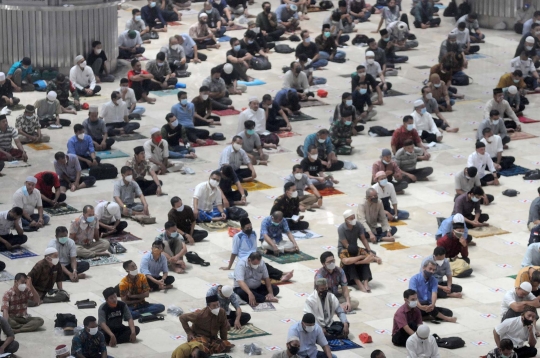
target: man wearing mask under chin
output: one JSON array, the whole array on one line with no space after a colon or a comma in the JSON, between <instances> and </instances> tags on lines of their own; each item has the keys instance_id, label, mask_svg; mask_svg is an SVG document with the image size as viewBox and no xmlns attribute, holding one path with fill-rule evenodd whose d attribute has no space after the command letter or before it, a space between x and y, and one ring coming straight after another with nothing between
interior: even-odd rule
<instances>
[{"instance_id":1,"label":"man wearing mask under chin","mask_svg":"<svg viewBox=\"0 0 540 358\"><path fill-rule=\"evenodd\" d=\"M393 321L392 338L392 343L396 346L405 347L408 338L415 333L418 327L423 324L421 311L417 308L418 300L416 291L410 289L404 290L403 297L405 302L406 303L400 306L394 315Z\"/></svg>"},{"instance_id":2,"label":"man wearing mask under chin","mask_svg":"<svg viewBox=\"0 0 540 358\"><path fill-rule=\"evenodd\" d=\"M58 251L54 248L48 247L44 253L44 258L36 263L28 275L31 279L35 289L43 303L53 303L66 301L70 297L62 288L63 277L62 268L59 262L59 258ZM53 295L46 294L53 289L55 282L59 291Z\"/></svg>"},{"instance_id":3,"label":"man wearing mask under chin","mask_svg":"<svg viewBox=\"0 0 540 358\"><path fill-rule=\"evenodd\" d=\"M74 336L72 340L71 353L74 357L81 358L81 357L90 358L108 358L105 338L103 333L99 331L97 322L95 317L91 316L87 316L83 321L84 329Z\"/></svg>"},{"instance_id":4,"label":"man wearing mask under chin","mask_svg":"<svg viewBox=\"0 0 540 358\"><path fill-rule=\"evenodd\" d=\"M336 356L331 353L330 347L321 327L316 322L315 316L311 313L305 313L301 322L297 322L291 326L288 332L288 338L297 337L300 343L300 348L297 354L299 357L308 358L336 358ZM321 346L323 350L322 352L317 350L317 345Z\"/></svg>"},{"instance_id":5,"label":"man wearing mask under chin","mask_svg":"<svg viewBox=\"0 0 540 358\"><path fill-rule=\"evenodd\" d=\"M70 70L69 79L74 87L75 86L79 94L84 95L88 97L93 96L101 90L100 86L96 84L96 79L92 67L88 66L83 55L78 55L75 59L75 64Z\"/></svg>"},{"instance_id":6,"label":"man wearing mask under chin","mask_svg":"<svg viewBox=\"0 0 540 358\"><path fill-rule=\"evenodd\" d=\"M517 353L517 357L521 358L536 357L537 353L537 349L535 347L537 342L536 333L535 322L537 318L537 312L535 308L531 306L525 306L524 310L521 315L516 317L507 319L495 327L493 331L494 339L497 346L500 350L503 350L503 341L510 340L513 344L513 351ZM509 357L514 357L513 355L509 355Z\"/></svg>"},{"instance_id":7,"label":"man wearing mask under chin","mask_svg":"<svg viewBox=\"0 0 540 358\"><path fill-rule=\"evenodd\" d=\"M290 336L289 338L288 336L286 347L287 349L280 352L274 353L271 358L299 358L298 353L300 349L300 341L298 337L294 336Z\"/></svg>"},{"instance_id":8,"label":"man wearing mask under chin","mask_svg":"<svg viewBox=\"0 0 540 358\"><path fill-rule=\"evenodd\" d=\"M198 222L223 221L227 221L227 209L224 210L221 192L219 188L219 183L221 179L221 174L219 171L215 171L210 174L209 180L201 183L196 186L194 191L192 204L193 212Z\"/></svg>"},{"instance_id":9,"label":"man wearing mask under chin","mask_svg":"<svg viewBox=\"0 0 540 358\"><path fill-rule=\"evenodd\" d=\"M194 341L203 343L205 351L211 354L216 354L229 352L234 346L227 340L228 336L228 325L227 316L225 310L220 307L218 295L216 295L206 297L206 301L207 307L199 311L195 312L182 314L179 318L183 328L187 335L187 341L190 342Z\"/></svg>"}]
</instances>

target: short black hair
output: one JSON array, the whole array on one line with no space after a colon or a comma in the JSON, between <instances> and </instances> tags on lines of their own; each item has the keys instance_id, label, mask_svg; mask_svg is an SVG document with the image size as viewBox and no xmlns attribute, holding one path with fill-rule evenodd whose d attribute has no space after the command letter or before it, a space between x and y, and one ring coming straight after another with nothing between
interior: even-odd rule
<instances>
[{"instance_id":1,"label":"short black hair","mask_svg":"<svg viewBox=\"0 0 540 358\"><path fill-rule=\"evenodd\" d=\"M131 172L134 170L131 167L127 166L123 166L121 169L121 174L125 174L129 172Z\"/></svg>"},{"instance_id":2,"label":"short black hair","mask_svg":"<svg viewBox=\"0 0 540 358\"><path fill-rule=\"evenodd\" d=\"M407 123L408 121L413 120L413 117L411 115L407 115L403 117L403 123Z\"/></svg>"},{"instance_id":3,"label":"short black hair","mask_svg":"<svg viewBox=\"0 0 540 358\"><path fill-rule=\"evenodd\" d=\"M174 117L176 116L172 113L168 113L165 117L166 122L169 122L169 119L173 117Z\"/></svg>"},{"instance_id":4,"label":"short black hair","mask_svg":"<svg viewBox=\"0 0 540 358\"><path fill-rule=\"evenodd\" d=\"M132 15L136 15L135 14L140 12L140 9L136 8L132 10Z\"/></svg>"},{"instance_id":5,"label":"short black hair","mask_svg":"<svg viewBox=\"0 0 540 358\"><path fill-rule=\"evenodd\" d=\"M210 91L208 86L202 86L199 88L199 92L208 92Z\"/></svg>"},{"instance_id":6,"label":"short black hair","mask_svg":"<svg viewBox=\"0 0 540 358\"><path fill-rule=\"evenodd\" d=\"M475 186L468 192L475 195L479 195L483 196L484 194L484 192L482 188L478 186Z\"/></svg>"},{"instance_id":7,"label":"short black hair","mask_svg":"<svg viewBox=\"0 0 540 358\"><path fill-rule=\"evenodd\" d=\"M379 355L384 352L380 351L382 350L377 349L375 350L371 353L370 358L379 358Z\"/></svg>"},{"instance_id":8,"label":"short black hair","mask_svg":"<svg viewBox=\"0 0 540 358\"><path fill-rule=\"evenodd\" d=\"M66 157L65 153L64 153L60 151L56 153L55 154L55 160L61 160L66 158Z\"/></svg>"},{"instance_id":9,"label":"short black hair","mask_svg":"<svg viewBox=\"0 0 540 358\"><path fill-rule=\"evenodd\" d=\"M156 240L152 243L152 247L160 247L162 251L163 250L165 246L162 240Z\"/></svg>"},{"instance_id":10,"label":"short black hair","mask_svg":"<svg viewBox=\"0 0 540 358\"><path fill-rule=\"evenodd\" d=\"M97 321L95 317L93 316L86 316L88 317L84 318L83 323L84 327L88 327L90 323L95 322Z\"/></svg>"},{"instance_id":11,"label":"short black hair","mask_svg":"<svg viewBox=\"0 0 540 358\"><path fill-rule=\"evenodd\" d=\"M128 260L124 262L123 265L122 264L124 270L127 270L127 267L132 263L134 262L132 260Z\"/></svg>"},{"instance_id":12,"label":"short black hair","mask_svg":"<svg viewBox=\"0 0 540 358\"><path fill-rule=\"evenodd\" d=\"M500 341L499 347L501 351L504 350L513 350L514 348L513 343L510 339L506 338L505 338L501 340Z\"/></svg>"},{"instance_id":13,"label":"short black hair","mask_svg":"<svg viewBox=\"0 0 540 358\"><path fill-rule=\"evenodd\" d=\"M251 254L247 257L251 260L261 260L262 258L262 256L260 252L254 251L255 252L249 253Z\"/></svg>"},{"instance_id":14,"label":"short black hair","mask_svg":"<svg viewBox=\"0 0 540 358\"><path fill-rule=\"evenodd\" d=\"M231 46L237 41L238 41L238 38L234 37L232 37L229 41L229 42Z\"/></svg>"},{"instance_id":15,"label":"short black hair","mask_svg":"<svg viewBox=\"0 0 540 358\"><path fill-rule=\"evenodd\" d=\"M84 131L84 128L82 124L78 123L76 124L75 124L73 128L75 134L76 133L80 131Z\"/></svg>"},{"instance_id":16,"label":"short black hair","mask_svg":"<svg viewBox=\"0 0 540 358\"><path fill-rule=\"evenodd\" d=\"M62 233L67 233L68 231L68 229L64 226L58 226L55 231L55 234L58 235Z\"/></svg>"},{"instance_id":17,"label":"short black hair","mask_svg":"<svg viewBox=\"0 0 540 358\"><path fill-rule=\"evenodd\" d=\"M288 182L284 184L284 192L287 192L291 187L295 186L295 183L291 182Z\"/></svg>"},{"instance_id":18,"label":"short black hair","mask_svg":"<svg viewBox=\"0 0 540 358\"><path fill-rule=\"evenodd\" d=\"M144 152L144 147L142 146L138 146L134 148L134 153L135 155L139 155L142 152Z\"/></svg>"},{"instance_id":19,"label":"short black hair","mask_svg":"<svg viewBox=\"0 0 540 358\"><path fill-rule=\"evenodd\" d=\"M418 293L414 290L412 289L408 289L404 291L403 296L406 300L407 299L411 296L416 294Z\"/></svg>"},{"instance_id":20,"label":"short black hair","mask_svg":"<svg viewBox=\"0 0 540 358\"><path fill-rule=\"evenodd\" d=\"M18 216L22 216L23 214L23 209L19 207L15 206L16 207L12 207L10 210L12 213Z\"/></svg>"},{"instance_id":21,"label":"short black hair","mask_svg":"<svg viewBox=\"0 0 540 358\"><path fill-rule=\"evenodd\" d=\"M102 44L101 42L96 40L97 41L93 41L91 46L93 47L91 48L94 48L99 45Z\"/></svg>"},{"instance_id":22,"label":"short black hair","mask_svg":"<svg viewBox=\"0 0 540 358\"><path fill-rule=\"evenodd\" d=\"M434 256L438 256L445 255L446 253L446 249L442 246L438 246L434 248L433 254Z\"/></svg>"},{"instance_id":23,"label":"short black hair","mask_svg":"<svg viewBox=\"0 0 540 358\"><path fill-rule=\"evenodd\" d=\"M52 172L45 172L42 177L42 178L44 182L47 186L53 186L54 184L54 180L55 178Z\"/></svg>"},{"instance_id":24,"label":"short black hair","mask_svg":"<svg viewBox=\"0 0 540 358\"><path fill-rule=\"evenodd\" d=\"M513 75L521 78L522 76L523 78L523 72L520 70L518 69L516 70L512 73Z\"/></svg>"},{"instance_id":25,"label":"short black hair","mask_svg":"<svg viewBox=\"0 0 540 358\"><path fill-rule=\"evenodd\" d=\"M175 196L171 198L170 202L172 207L174 207L174 206L177 202L181 201L181 198L177 197L179 196Z\"/></svg>"},{"instance_id":26,"label":"short black hair","mask_svg":"<svg viewBox=\"0 0 540 358\"><path fill-rule=\"evenodd\" d=\"M246 120L244 123L244 128L247 129L254 129L255 127L255 122L252 120Z\"/></svg>"},{"instance_id":27,"label":"short black hair","mask_svg":"<svg viewBox=\"0 0 540 358\"><path fill-rule=\"evenodd\" d=\"M171 228L171 227L175 227L176 226L175 222L169 221L167 221L164 225L165 230L167 230Z\"/></svg>"},{"instance_id":28,"label":"short black hair","mask_svg":"<svg viewBox=\"0 0 540 358\"><path fill-rule=\"evenodd\" d=\"M120 81L120 83L121 85L125 83L129 83L129 80L126 78L122 78Z\"/></svg>"},{"instance_id":29,"label":"short black hair","mask_svg":"<svg viewBox=\"0 0 540 358\"><path fill-rule=\"evenodd\" d=\"M31 64L31 59L28 57L24 57L21 62L22 62L22 64L26 66L30 66Z\"/></svg>"},{"instance_id":30,"label":"short black hair","mask_svg":"<svg viewBox=\"0 0 540 358\"><path fill-rule=\"evenodd\" d=\"M494 109L492 110L491 110L489 114L491 118L492 117L495 116L500 115L500 112L498 110Z\"/></svg>"},{"instance_id":31,"label":"short black hair","mask_svg":"<svg viewBox=\"0 0 540 358\"><path fill-rule=\"evenodd\" d=\"M164 52L158 52L158 54L156 56L156 60L165 61L165 59L166 57Z\"/></svg>"},{"instance_id":32,"label":"short black hair","mask_svg":"<svg viewBox=\"0 0 540 358\"><path fill-rule=\"evenodd\" d=\"M133 59L131 62L131 66L133 67L139 62L141 62L137 59Z\"/></svg>"},{"instance_id":33,"label":"short black hair","mask_svg":"<svg viewBox=\"0 0 540 358\"><path fill-rule=\"evenodd\" d=\"M333 253L329 251L324 251L320 256L320 260L321 264L323 264L325 263L327 258L330 257L334 257L334 255Z\"/></svg>"}]
</instances>

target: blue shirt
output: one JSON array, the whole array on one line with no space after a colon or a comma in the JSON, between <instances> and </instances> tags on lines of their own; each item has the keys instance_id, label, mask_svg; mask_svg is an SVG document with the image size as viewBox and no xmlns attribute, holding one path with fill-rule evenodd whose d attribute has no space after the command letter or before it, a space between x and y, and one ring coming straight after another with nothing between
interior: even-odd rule
<instances>
[{"instance_id":1,"label":"blue shirt","mask_svg":"<svg viewBox=\"0 0 540 358\"><path fill-rule=\"evenodd\" d=\"M222 17L226 16L225 15L224 10L227 6L228 7L227 3L225 0L221 0L219 4L213 1L211 1L213 8L217 9Z\"/></svg>"},{"instance_id":2,"label":"blue shirt","mask_svg":"<svg viewBox=\"0 0 540 358\"><path fill-rule=\"evenodd\" d=\"M272 216L268 216L263 219L261 226L260 238L258 239L262 242L264 239L264 235L267 235L274 240L276 244L280 243L283 239L282 234L290 232L287 221L284 217L279 225L274 225L272 221Z\"/></svg>"},{"instance_id":3,"label":"blue shirt","mask_svg":"<svg viewBox=\"0 0 540 358\"><path fill-rule=\"evenodd\" d=\"M441 235L441 237L447 234L448 233L453 231L453 219L454 215L451 215L451 216L442 221L442 222L436 234L437 235ZM464 232L462 237L466 239L468 234L468 230L467 226L464 226Z\"/></svg>"},{"instance_id":4,"label":"blue shirt","mask_svg":"<svg viewBox=\"0 0 540 358\"><path fill-rule=\"evenodd\" d=\"M238 259L243 260L247 260L248 256L253 252L257 251L257 244L256 239L257 241L256 233L254 232L248 237L242 230L240 232L234 235L233 239L232 254L237 255Z\"/></svg>"},{"instance_id":5,"label":"blue shirt","mask_svg":"<svg viewBox=\"0 0 540 358\"><path fill-rule=\"evenodd\" d=\"M180 125L187 128L193 128L194 126L193 120L195 111L195 107L193 103L189 102L185 107L178 103L171 107L171 111L175 116L179 122Z\"/></svg>"},{"instance_id":6,"label":"blue shirt","mask_svg":"<svg viewBox=\"0 0 540 358\"><path fill-rule=\"evenodd\" d=\"M428 280L425 279L423 272L412 276L409 282L409 289L414 289L417 293L418 299L421 304L431 304L432 300L432 293L437 293L438 289L438 282L434 275Z\"/></svg>"},{"instance_id":7,"label":"blue shirt","mask_svg":"<svg viewBox=\"0 0 540 358\"><path fill-rule=\"evenodd\" d=\"M315 329L311 332L307 332L303 329L302 322L297 322L292 325L289 330L288 334L288 338L295 336L299 338L300 344L300 349L297 355L301 357L305 357L314 358L317 356L317 344L322 347L328 346L328 342L321 328L318 324L315 324Z\"/></svg>"},{"instance_id":8,"label":"blue shirt","mask_svg":"<svg viewBox=\"0 0 540 358\"><path fill-rule=\"evenodd\" d=\"M274 102L278 104L280 106L287 106L289 105L288 96L287 96L289 92L292 92L297 93L296 89L289 88L285 88L277 92L274 98Z\"/></svg>"},{"instance_id":9,"label":"blue shirt","mask_svg":"<svg viewBox=\"0 0 540 358\"><path fill-rule=\"evenodd\" d=\"M310 145L314 145L315 147L319 148L319 146L324 146L326 156L330 153L334 151L334 147L331 141L330 136L331 135L328 135L326 141L323 143L319 143L317 137L316 133L313 133L305 137L304 148L303 147L304 152L304 157L307 158L308 152L309 154L308 149ZM319 159L324 160L324 157L322 157L320 152L322 151L318 150L319 154Z\"/></svg>"},{"instance_id":10,"label":"blue shirt","mask_svg":"<svg viewBox=\"0 0 540 358\"><path fill-rule=\"evenodd\" d=\"M145 23L148 24L154 24L156 23L155 18L159 19L160 22L166 26L167 26L167 23L164 18L161 10L159 6L157 5L153 8L152 8L148 5L141 7L141 16Z\"/></svg>"},{"instance_id":11,"label":"blue shirt","mask_svg":"<svg viewBox=\"0 0 540 358\"><path fill-rule=\"evenodd\" d=\"M20 68L22 71L21 77L24 81L25 80L27 76L31 74L33 71L31 64L27 69L24 69L23 65L21 61L20 61L13 64L7 74L8 76L12 76L16 70Z\"/></svg>"},{"instance_id":12,"label":"blue shirt","mask_svg":"<svg viewBox=\"0 0 540 358\"><path fill-rule=\"evenodd\" d=\"M286 5L287 4L282 4L277 7L275 12L278 23L284 22L288 22L289 19L292 18L298 19L298 15L297 12L293 12L293 14L292 14L287 10Z\"/></svg>"},{"instance_id":13,"label":"blue shirt","mask_svg":"<svg viewBox=\"0 0 540 358\"><path fill-rule=\"evenodd\" d=\"M83 140L79 140L77 136L75 135L70 138L67 143L68 154L74 154L80 156L88 156L95 151L92 139L90 136L85 134Z\"/></svg>"},{"instance_id":14,"label":"blue shirt","mask_svg":"<svg viewBox=\"0 0 540 358\"><path fill-rule=\"evenodd\" d=\"M161 272L168 273L168 269L167 260L164 254L162 253L158 260L154 260L151 252L144 254L141 260L140 272L145 275L151 275L155 277L161 276Z\"/></svg>"}]
</instances>

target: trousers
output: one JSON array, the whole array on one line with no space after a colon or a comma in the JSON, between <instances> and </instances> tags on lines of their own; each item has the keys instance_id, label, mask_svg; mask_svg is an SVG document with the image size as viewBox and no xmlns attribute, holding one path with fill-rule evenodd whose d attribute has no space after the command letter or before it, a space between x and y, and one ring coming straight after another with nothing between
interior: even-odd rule
<instances>
[{"instance_id":1,"label":"trousers","mask_svg":"<svg viewBox=\"0 0 540 358\"><path fill-rule=\"evenodd\" d=\"M95 257L97 253L106 252L110 245L109 240L101 239L96 242L91 243L86 245L82 245L76 244L77 252L77 256L86 259Z\"/></svg>"},{"instance_id":2,"label":"trousers","mask_svg":"<svg viewBox=\"0 0 540 358\"><path fill-rule=\"evenodd\" d=\"M120 234L124 231L123 230L127 228L128 224L126 221L120 221L118 225L116 227L116 232L115 230L114 234ZM99 230L100 233L103 233L107 231L106 229L100 227ZM112 223L104 223L107 225L113 225L116 223L114 222Z\"/></svg>"},{"instance_id":3,"label":"trousers","mask_svg":"<svg viewBox=\"0 0 540 358\"><path fill-rule=\"evenodd\" d=\"M265 285L261 284L260 286L254 289L250 289L251 293L255 296L256 302L261 303L266 302L266 295L269 293ZM244 301L249 303L249 295L240 287L235 287L234 292ZM279 293L279 287L275 285L272 285L273 296L277 296Z\"/></svg>"},{"instance_id":4,"label":"trousers","mask_svg":"<svg viewBox=\"0 0 540 358\"><path fill-rule=\"evenodd\" d=\"M59 195L57 201L59 203L65 202L65 201L67 198L66 194L63 193ZM42 201L43 205L43 207L47 208L51 208L53 205L48 202L44 201ZM55 196L55 194L54 194L50 196L52 197L48 197L48 199L53 200L54 200ZM43 192L42 195L44 195Z\"/></svg>"},{"instance_id":5,"label":"trousers","mask_svg":"<svg viewBox=\"0 0 540 358\"><path fill-rule=\"evenodd\" d=\"M462 292L462 288L460 285L452 284L451 287L451 293L455 293ZM437 297L440 298L447 298L448 296L449 295L440 288L438 288ZM445 281L443 281L438 284L442 286L447 286L447 282Z\"/></svg>"},{"instance_id":6,"label":"trousers","mask_svg":"<svg viewBox=\"0 0 540 358\"><path fill-rule=\"evenodd\" d=\"M146 303L139 305L136 307L128 306L134 320L139 318L142 314L146 313L157 314L162 312L165 310L165 306L161 304L151 304L147 302Z\"/></svg>"},{"instance_id":7,"label":"trousers","mask_svg":"<svg viewBox=\"0 0 540 358\"><path fill-rule=\"evenodd\" d=\"M481 223L485 222L489 220L489 215L487 214L481 213L483 214L480 214L478 221ZM465 215L463 216L469 220L474 220L475 216L476 215L471 214L469 215ZM469 229L473 228L475 227L467 223L466 224Z\"/></svg>"},{"instance_id":8,"label":"trousers","mask_svg":"<svg viewBox=\"0 0 540 358\"><path fill-rule=\"evenodd\" d=\"M79 162L82 170L87 169L89 169L89 165L84 161L82 161L79 157ZM92 160L91 156L79 156L87 160L92 161ZM101 160L102 159L97 156L95 157L95 161L99 164Z\"/></svg>"},{"instance_id":9,"label":"trousers","mask_svg":"<svg viewBox=\"0 0 540 358\"><path fill-rule=\"evenodd\" d=\"M427 179L426 178L433 173L433 168L431 167L423 167L425 168L420 168L412 170L407 171L408 173L413 175L416 176L417 180ZM403 174L403 178L406 182L411 183L412 181L410 178Z\"/></svg>"},{"instance_id":10,"label":"trousers","mask_svg":"<svg viewBox=\"0 0 540 358\"><path fill-rule=\"evenodd\" d=\"M21 245L27 242L27 236L25 235L14 235L10 233L5 235L0 235L0 237L7 241L7 242L13 246L14 245ZM0 243L0 251L7 251L7 250L6 246L2 243Z\"/></svg>"},{"instance_id":11,"label":"trousers","mask_svg":"<svg viewBox=\"0 0 540 358\"><path fill-rule=\"evenodd\" d=\"M227 316L227 318L231 327L234 327L234 323L238 315L237 311L231 311ZM242 312L240 316L240 324L243 326L247 324L250 320L251 319L251 315L247 313Z\"/></svg>"},{"instance_id":12,"label":"trousers","mask_svg":"<svg viewBox=\"0 0 540 358\"><path fill-rule=\"evenodd\" d=\"M406 343L407 339L411 336L403 329L405 328L401 328L400 330L395 333L392 337L392 342L395 346L404 347L406 346ZM407 325L414 331L416 331L418 327L416 323L417 322L408 322Z\"/></svg>"},{"instance_id":13,"label":"trousers","mask_svg":"<svg viewBox=\"0 0 540 358\"><path fill-rule=\"evenodd\" d=\"M95 177L91 176L81 176L78 184L84 183L86 187L87 188L91 187L95 184L96 180ZM70 183L69 183L63 179L60 179L60 183L61 187L68 189L70 188Z\"/></svg>"},{"instance_id":14,"label":"trousers","mask_svg":"<svg viewBox=\"0 0 540 358\"><path fill-rule=\"evenodd\" d=\"M448 317L453 317L453 312L449 309L435 306L432 312L427 312L420 309L422 316L429 316L435 319L438 314L440 313Z\"/></svg>"},{"instance_id":15,"label":"trousers","mask_svg":"<svg viewBox=\"0 0 540 358\"><path fill-rule=\"evenodd\" d=\"M77 273L83 273L90 269L90 265L88 262L84 261L77 261ZM73 272L73 267L72 269L71 264L69 264L64 267L70 272ZM64 281L70 280L71 279L64 274L63 279L64 277Z\"/></svg>"},{"instance_id":16,"label":"trousers","mask_svg":"<svg viewBox=\"0 0 540 358\"><path fill-rule=\"evenodd\" d=\"M137 179L136 181L140 188L143 193L144 196L156 195L157 189L157 184L152 180L141 179ZM160 181L160 185L162 185L162 181Z\"/></svg>"},{"instance_id":17,"label":"trousers","mask_svg":"<svg viewBox=\"0 0 540 358\"><path fill-rule=\"evenodd\" d=\"M514 348L514 351L517 353L518 357L519 358L523 358L536 357L537 353L537 349L528 346L524 346L520 348Z\"/></svg>"},{"instance_id":18,"label":"trousers","mask_svg":"<svg viewBox=\"0 0 540 358\"><path fill-rule=\"evenodd\" d=\"M35 331L44 324L44 320L39 317L24 317L10 316L8 322L15 333L31 332Z\"/></svg>"},{"instance_id":19,"label":"trousers","mask_svg":"<svg viewBox=\"0 0 540 358\"><path fill-rule=\"evenodd\" d=\"M140 124L139 123L130 121L131 122L120 122L110 123L106 124L107 132L108 136L112 137L117 135L120 134L120 129L124 129L123 130L125 134L129 134L133 132L135 130L140 128Z\"/></svg>"},{"instance_id":20,"label":"trousers","mask_svg":"<svg viewBox=\"0 0 540 358\"><path fill-rule=\"evenodd\" d=\"M149 286L151 291L159 291L159 287L157 284L150 280L147 280ZM167 276L164 281L165 285L171 285L175 282L175 278L172 276ZM162 279L162 276L153 276L155 279L160 280Z\"/></svg>"},{"instance_id":21,"label":"trousers","mask_svg":"<svg viewBox=\"0 0 540 358\"><path fill-rule=\"evenodd\" d=\"M113 327L115 328L109 327L109 328L114 335L116 339L117 344L129 343L130 342L131 330L129 326L126 326L122 325L119 327ZM110 341L111 337L106 332L102 330L102 332L104 335L107 346L108 345ZM137 326L135 326L135 332L137 336L140 332L140 328Z\"/></svg>"},{"instance_id":22,"label":"trousers","mask_svg":"<svg viewBox=\"0 0 540 358\"><path fill-rule=\"evenodd\" d=\"M286 220L290 230L294 231L298 231L305 230L309 228L309 223L305 221L300 220L297 222L295 222L291 219L287 218Z\"/></svg>"},{"instance_id":23,"label":"trousers","mask_svg":"<svg viewBox=\"0 0 540 358\"><path fill-rule=\"evenodd\" d=\"M32 222L27 221L24 217L21 218L23 229L26 232L36 231L39 229L37 228L31 227L30 224ZM43 219L44 225L48 224L50 220L50 216L43 214ZM30 216L32 220L37 221L39 220L39 214L31 214Z\"/></svg>"}]
</instances>

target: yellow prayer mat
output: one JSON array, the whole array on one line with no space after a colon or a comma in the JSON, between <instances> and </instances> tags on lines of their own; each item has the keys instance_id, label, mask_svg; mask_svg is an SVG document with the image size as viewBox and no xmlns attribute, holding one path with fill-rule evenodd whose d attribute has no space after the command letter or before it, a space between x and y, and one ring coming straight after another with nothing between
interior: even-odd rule
<instances>
[{"instance_id":1,"label":"yellow prayer mat","mask_svg":"<svg viewBox=\"0 0 540 358\"><path fill-rule=\"evenodd\" d=\"M474 238L480 238L498 235L507 234L511 232L509 232L494 226L488 226L486 227L480 227L468 230L468 235L472 236Z\"/></svg>"},{"instance_id":2,"label":"yellow prayer mat","mask_svg":"<svg viewBox=\"0 0 540 358\"><path fill-rule=\"evenodd\" d=\"M242 183L242 187L247 190L250 191L255 191L262 190L271 189L275 188L271 186L261 182L254 180L256 181ZM232 187L235 191L238 188L234 185Z\"/></svg>"},{"instance_id":3,"label":"yellow prayer mat","mask_svg":"<svg viewBox=\"0 0 540 358\"><path fill-rule=\"evenodd\" d=\"M392 243L387 243L379 245L381 246L388 250L392 251L396 250L400 250L410 248L407 246L403 245L399 242L394 242Z\"/></svg>"},{"instance_id":4,"label":"yellow prayer mat","mask_svg":"<svg viewBox=\"0 0 540 358\"><path fill-rule=\"evenodd\" d=\"M30 143L24 145L27 146L35 150L39 151L44 150L48 150L53 149L52 147L46 144L42 143Z\"/></svg>"},{"instance_id":5,"label":"yellow prayer mat","mask_svg":"<svg viewBox=\"0 0 540 358\"><path fill-rule=\"evenodd\" d=\"M396 222L389 222L389 225L392 226L404 226L409 225L404 221L400 220Z\"/></svg>"}]
</instances>

